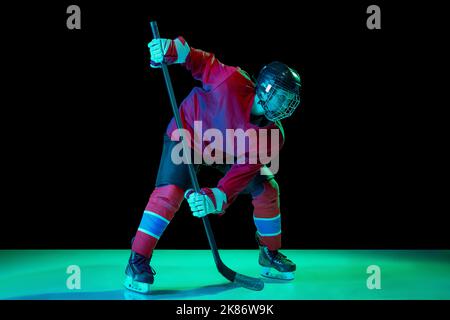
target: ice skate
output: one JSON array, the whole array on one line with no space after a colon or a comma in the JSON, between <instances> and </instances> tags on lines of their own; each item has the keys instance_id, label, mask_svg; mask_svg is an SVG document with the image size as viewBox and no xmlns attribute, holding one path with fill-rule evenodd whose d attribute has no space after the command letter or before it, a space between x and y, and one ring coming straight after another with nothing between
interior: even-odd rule
<instances>
[{"instance_id":1,"label":"ice skate","mask_svg":"<svg viewBox=\"0 0 450 320\"><path fill-rule=\"evenodd\" d=\"M147 258L137 253L132 251L128 264L125 271L126 277L124 284L127 289L137 292L146 294L151 291L150 287L154 281L154 276L156 273L150 264L151 257Z\"/></svg>"},{"instance_id":2,"label":"ice skate","mask_svg":"<svg viewBox=\"0 0 450 320\"><path fill-rule=\"evenodd\" d=\"M257 237L260 250L259 257L259 263L261 267L261 275L268 278L278 279L285 280L293 280L295 275L296 265L291 261L284 255L277 250L270 251L268 247L262 244Z\"/></svg>"}]
</instances>

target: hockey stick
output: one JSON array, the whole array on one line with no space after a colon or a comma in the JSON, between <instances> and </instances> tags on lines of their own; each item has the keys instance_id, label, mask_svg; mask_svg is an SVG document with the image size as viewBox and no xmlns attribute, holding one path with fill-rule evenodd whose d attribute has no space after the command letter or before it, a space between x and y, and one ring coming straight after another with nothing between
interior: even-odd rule
<instances>
[{"instance_id":1,"label":"hockey stick","mask_svg":"<svg viewBox=\"0 0 450 320\"><path fill-rule=\"evenodd\" d=\"M248 289L260 291L264 288L264 282L260 279L251 277L240 274L227 267L223 262L220 257L212 230L210 224L208 216L202 218L207 236L213 255L217 269L226 279ZM188 146L186 144L183 132L183 125L181 121L173 89L169 72L166 63L161 63L163 73L172 109L178 129L179 129L182 142L183 150L187 150ZM185 158L188 165L190 178L195 192L200 192L200 189L196 174L193 165L189 159ZM151 21L150 24L154 38L159 39L160 37L158 27L156 21ZM183 156L187 157L187 152L183 152Z\"/></svg>"}]
</instances>

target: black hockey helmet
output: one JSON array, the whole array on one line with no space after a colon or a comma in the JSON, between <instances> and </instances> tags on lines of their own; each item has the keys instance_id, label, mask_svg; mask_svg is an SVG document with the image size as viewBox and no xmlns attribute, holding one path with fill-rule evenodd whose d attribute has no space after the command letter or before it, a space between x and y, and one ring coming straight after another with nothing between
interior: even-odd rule
<instances>
[{"instance_id":1,"label":"black hockey helmet","mask_svg":"<svg viewBox=\"0 0 450 320\"><path fill-rule=\"evenodd\" d=\"M272 121L276 121L291 116L300 103L300 92L301 82L300 77L297 71L278 61L274 61L264 66L259 73L256 83L256 93L261 102L262 107L265 111L266 118ZM276 103L276 107L269 107L270 102Z\"/></svg>"}]
</instances>

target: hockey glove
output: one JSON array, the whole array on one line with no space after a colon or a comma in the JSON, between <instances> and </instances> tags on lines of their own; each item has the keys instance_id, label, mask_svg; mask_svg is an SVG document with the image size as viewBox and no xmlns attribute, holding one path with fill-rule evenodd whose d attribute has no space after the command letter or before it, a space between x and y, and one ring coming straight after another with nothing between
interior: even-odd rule
<instances>
[{"instance_id":1,"label":"hockey glove","mask_svg":"<svg viewBox=\"0 0 450 320\"><path fill-rule=\"evenodd\" d=\"M185 193L185 197L187 200L193 214L195 216L200 218L212 213L213 214L220 214L224 212L224 208L226 204L227 200L226 194L218 188L202 188L200 193L196 193L193 189L188 189Z\"/></svg>"},{"instance_id":2,"label":"hockey glove","mask_svg":"<svg viewBox=\"0 0 450 320\"><path fill-rule=\"evenodd\" d=\"M148 45L150 52L150 63L151 67L156 68L160 68L162 62L167 63L165 64L183 63L185 62L188 54L189 54L190 48L187 43L182 37L179 37L174 40L166 39L158 38L160 39L153 39Z\"/></svg>"}]
</instances>

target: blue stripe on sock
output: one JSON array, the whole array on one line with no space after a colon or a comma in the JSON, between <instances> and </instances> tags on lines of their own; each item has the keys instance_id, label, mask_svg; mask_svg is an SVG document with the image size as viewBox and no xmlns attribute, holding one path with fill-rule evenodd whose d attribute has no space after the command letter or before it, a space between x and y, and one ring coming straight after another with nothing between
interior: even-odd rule
<instances>
[{"instance_id":1,"label":"blue stripe on sock","mask_svg":"<svg viewBox=\"0 0 450 320\"><path fill-rule=\"evenodd\" d=\"M278 215L276 217L272 218L260 218L254 217L254 221L257 228L258 232L261 236L273 236L277 235L281 233L281 217L282 216Z\"/></svg>"},{"instance_id":2,"label":"blue stripe on sock","mask_svg":"<svg viewBox=\"0 0 450 320\"><path fill-rule=\"evenodd\" d=\"M144 212L139 228L143 232L153 236L159 239L165 229L169 223L168 220L162 217L155 213L148 211L144 211Z\"/></svg>"}]
</instances>

